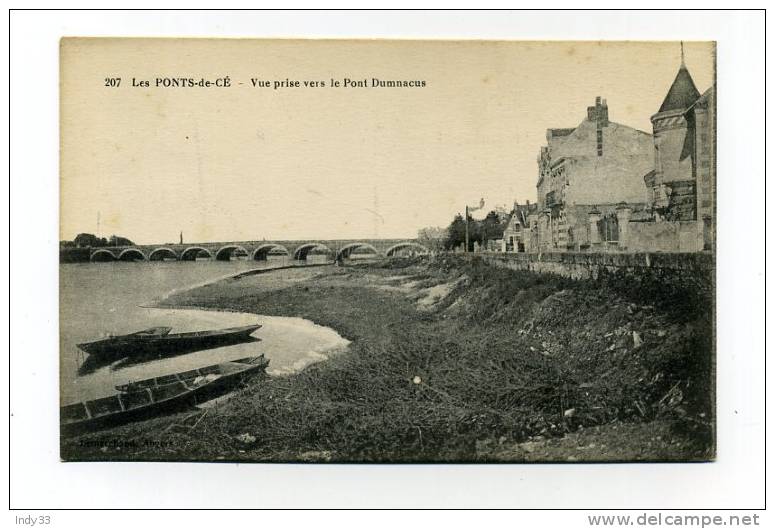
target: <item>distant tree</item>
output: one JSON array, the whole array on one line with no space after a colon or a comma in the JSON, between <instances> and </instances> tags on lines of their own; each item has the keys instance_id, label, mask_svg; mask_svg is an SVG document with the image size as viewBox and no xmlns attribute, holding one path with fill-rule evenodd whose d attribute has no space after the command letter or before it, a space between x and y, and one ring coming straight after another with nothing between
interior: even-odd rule
<instances>
[{"instance_id":1,"label":"distant tree","mask_svg":"<svg viewBox=\"0 0 775 529\"><path fill-rule=\"evenodd\" d=\"M88 233L79 233L74 239L71 244L77 247L95 247L118 246L134 246L133 242L127 238L115 235L113 235L108 239Z\"/></svg>"},{"instance_id":2,"label":"distant tree","mask_svg":"<svg viewBox=\"0 0 775 529\"><path fill-rule=\"evenodd\" d=\"M448 231L440 227L428 227L418 230L417 242L421 244L433 252L437 252L444 249Z\"/></svg>"},{"instance_id":3,"label":"distant tree","mask_svg":"<svg viewBox=\"0 0 775 529\"><path fill-rule=\"evenodd\" d=\"M484 219L479 222L480 228L480 244L485 244L489 241L503 238L503 233L507 224L507 219L505 223L497 211L490 211Z\"/></svg>"},{"instance_id":4,"label":"distant tree","mask_svg":"<svg viewBox=\"0 0 775 529\"><path fill-rule=\"evenodd\" d=\"M474 243L477 242L480 246L484 239L482 222L474 219L469 214L469 229L468 227L469 235L469 251L474 251Z\"/></svg>"},{"instance_id":5,"label":"distant tree","mask_svg":"<svg viewBox=\"0 0 775 529\"><path fill-rule=\"evenodd\" d=\"M93 234L87 233L80 233L74 238L74 242L77 247L102 247L107 246L107 240L104 238L100 238Z\"/></svg>"},{"instance_id":6,"label":"distant tree","mask_svg":"<svg viewBox=\"0 0 775 529\"><path fill-rule=\"evenodd\" d=\"M453 250L465 242L465 223L461 214L457 214L446 230L446 238L444 242L444 250Z\"/></svg>"},{"instance_id":7,"label":"distant tree","mask_svg":"<svg viewBox=\"0 0 775 529\"><path fill-rule=\"evenodd\" d=\"M132 246L134 245L133 241L132 241L127 238L115 235L111 235L108 241L108 246Z\"/></svg>"},{"instance_id":8,"label":"distant tree","mask_svg":"<svg viewBox=\"0 0 775 529\"><path fill-rule=\"evenodd\" d=\"M504 219L502 215L497 211L490 211L484 219L480 220L475 220L469 214L468 225L469 241L468 250L473 251L475 242L482 246L486 245L488 241L496 240L502 238L508 219ZM449 250L459 247L465 240L465 223L461 214L457 214L449 226L446 231L446 237L444 241L444 249Z\"/></svg>"}]
</instances>

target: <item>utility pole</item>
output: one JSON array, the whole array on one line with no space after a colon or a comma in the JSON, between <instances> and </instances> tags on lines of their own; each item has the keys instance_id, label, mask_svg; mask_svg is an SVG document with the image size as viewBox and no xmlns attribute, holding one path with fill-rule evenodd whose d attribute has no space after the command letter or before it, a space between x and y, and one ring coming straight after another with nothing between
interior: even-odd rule
<instances>
[{"instance_id":1,"label":"utility pole","mask_svg":"<svg viewBox=\"0 0 775 529\"><path fill-rule=\"evenodd\" d=\"M468 221L469 213L469 209L467 205L466 204L465 211L465 242L464 253L468 253L469 243L469 225Z\"/></svg>"}]
</instances>

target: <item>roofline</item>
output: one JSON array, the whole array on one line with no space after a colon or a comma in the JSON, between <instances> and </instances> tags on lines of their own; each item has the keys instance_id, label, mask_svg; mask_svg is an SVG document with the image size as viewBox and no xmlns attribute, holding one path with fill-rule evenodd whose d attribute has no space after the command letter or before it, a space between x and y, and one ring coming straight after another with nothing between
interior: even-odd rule
<instances>
[{"instance_id":1,"label":"roofline","mask_svg":"<svg viewBox=\"0 0 775 529\"><path fill-rule=\"evenodd\" d=\"M648 136L653 137L652 133L636 128L625 124L609 120L608 124L609 126L612 124L618 127L622 127ZM581 124L575 128L572 133L565 136L561 136L561 138L567 138L573 135L578 130ZM676 112L676 115L680 115L683 113L679 111L670 111L672 112ZM653 118L658 114L656 114L650 118L653 122ZM548 148L548 144L541 147L544 148ZM582 123L589 120L584 119ZM661 114L668 114L668 112L664 112L666 113ZM553 129L547 129L548 131ZM554 164L551 165L554 166Z\"/></svg>"}]
</instances>

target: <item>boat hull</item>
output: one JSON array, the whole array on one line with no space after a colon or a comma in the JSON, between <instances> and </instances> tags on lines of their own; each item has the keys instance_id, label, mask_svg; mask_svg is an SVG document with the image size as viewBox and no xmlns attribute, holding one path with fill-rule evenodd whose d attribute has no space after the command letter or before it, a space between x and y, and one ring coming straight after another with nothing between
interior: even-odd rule
<instances>
[{"instance_id":1,"label":"boat hull","mask_svg":"<svg viewBox=\"0 0 775 529\"><path fill-rule=\"evenodd\" d=\"M261 327L260 324L213 331L145 336L130 335L106 339L78 345L85 352L98 359L116 359L130 357L146 357L179 354L240 343L251 338L251 334Z\"/></svg>"},{"instance_id":2,"label":"boat hull","mask_svg":"<svg viewBox=\"0 0 775 529\"><path fill-rule=\"evenodd\" d=\"M209 368L219 366L223 369L217 378L197 384L190 380L179 380L166 384L134 389L129 385L124 392L108 397L66 406L60 409L60 431L62 436L72 436L133 422L145 420L161 415L182 411L225 394L247 379L264 372L269 362L262 356L218 364Z\"/></svg>"}]
</instances>

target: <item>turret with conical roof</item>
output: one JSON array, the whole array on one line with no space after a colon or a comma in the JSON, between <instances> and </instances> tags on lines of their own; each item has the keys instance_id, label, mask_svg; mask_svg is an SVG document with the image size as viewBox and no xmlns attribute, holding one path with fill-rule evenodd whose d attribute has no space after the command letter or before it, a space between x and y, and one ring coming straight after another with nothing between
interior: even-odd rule
<instances>
[{"instance_id":1,"label":"turret with conical roof","mask_svg":"<svg viewBox=\"0 0 775 529\"><path fill-rule=\"evenodd\" d=\"M711 115L710 104L702 103L713 96L701 96L684 62L682 45L681 62L678 72L657 113L652 116L655 160L654 172L645 175L644 180L649 190L652 208L658 220L681 221L695 221L712 215L715 174L710 154L715 136L715 114ZM698 247L707 246L712 237L698 231Z\"/></svg>"},{"instance_id":2,"label":"turret with conical roof","mask_svg":"<svg viewBox=\"0 0 775 529\"><path fill-rule=\"evenodd\" d=\"M692 143L692 136L689 132L690 125L687 121L686 111L699 99L700 94L690 74L683 61L683 57L677 74L664 99L658 112L651 117L653 128L655 151L655 181L656 185L693 179L692 160L693 147Z\"/></svg>"},{"instance_id":3,"label":"turret with conical roof","mask_svg":"<svg viewBox=\"0 0 775 529\"><path fill-rule=\"evenodd\" d=\"M700 94L688 70L683 62L660 108L658 113L680 110L686 110L699 98Z\"/></svg>"}]
</instances>

